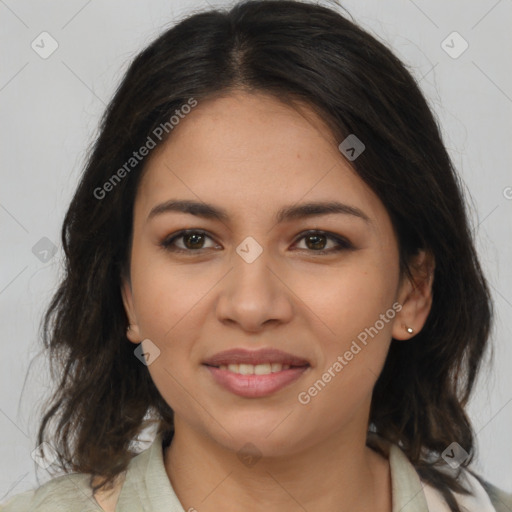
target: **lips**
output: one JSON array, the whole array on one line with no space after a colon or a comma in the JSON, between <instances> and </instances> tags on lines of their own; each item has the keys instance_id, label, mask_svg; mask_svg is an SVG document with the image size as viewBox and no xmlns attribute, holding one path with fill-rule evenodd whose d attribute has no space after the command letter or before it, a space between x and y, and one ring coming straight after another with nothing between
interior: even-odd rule
<instances>
[{"instance_id":1,"label":"lips","mask_svg":"<svg viewBox=\"0 0 512 512\"><path fill-rule=\"evenodd\" d=\"M222 366L244 364L253 365L278 363L282 365L287 365L291 367L302 367L309 366L309 362L305 359L273 348L267 348L254 351L243 349L233 349L217 353L203 362L204 365L218 367Z\"/></svg>"},{"instance_id":2,"label":"lips","mask_svg":"<svg viewBox=\"0 0 512 512\"><path fill-rule=\"evenodd\" d=\"M311 369L309 361L301 357L271 348L266 348L258 350L250 350L237 348L217 353L204 361L203 365L215 382L223 388L236 395L247 398L261 398L271 395L288 386L299 379Z\"/></svg>"},{"instance_id":3,"label":"lips","mask_svg":"<svg viewBox=\"0 0 512 512\"><path fill-rule=\"evenodd\" d=\"M291 385L310 371L310 366L292 367L273 373L262 375L251 374L249 375L244 375L213 366L205 365L205 369L219 386L233 394L242 397L251 399L268 397Z\"/></svg>"}]
</instances>

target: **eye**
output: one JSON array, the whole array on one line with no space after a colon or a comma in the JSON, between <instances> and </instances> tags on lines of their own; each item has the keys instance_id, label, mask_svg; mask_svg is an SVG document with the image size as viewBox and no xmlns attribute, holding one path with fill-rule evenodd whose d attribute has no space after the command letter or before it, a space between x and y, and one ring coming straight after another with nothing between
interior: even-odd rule
<instances>
[{"instance_id":1,"label":"eye","mask_svg":"<svg viewBox=\"0 0 512 512\"><path fill-rule=\"evenodd\" d=\"M295 244L300 241L305 240L306 246L306 251L315 253L320 255L353 249L354 247L349 241L337 235L319 230L311 230L301 233L300 237L296 239ZM221 247L217 245L206 247L204 245L206 239L213 240L206 232L199 230L194 230L190 229L181 231L164 240L160 245L168 251L186 253L199 252L204 249L213 248ZM325 248L328 241L334 242L334 247L327 249ZM177 241L183 242L181 246L177 245Z\"/></svg>"},{"instance_id":2,"label":"eye","mask_svg":"<svg viewBox=\"0 0 512 512\"><path fill-rule=\"evenodd\" d=\"M205 232L198 230L183 230L164 240L160 245L167 250L175 252L197 252L203 249L204 240L207 239L213 240ZM175 245L176 240L184 240L184 246L180 247Z\"/></svg>"},{"instance_id":3,"label":"eye","mask_svg":"<svg viewBox=\"0 0 512 512\"><path fill-rule=\"evenodd\" d=\"M355 247L346 239L330 233L318 230L310 230L302 234L296 241L305 240L307 249L311 249L311 251L321 255L352 249ZM333 241L336 245L329 249L325 249L326 243L328 240Z\"/></svg>"}]
</instances>

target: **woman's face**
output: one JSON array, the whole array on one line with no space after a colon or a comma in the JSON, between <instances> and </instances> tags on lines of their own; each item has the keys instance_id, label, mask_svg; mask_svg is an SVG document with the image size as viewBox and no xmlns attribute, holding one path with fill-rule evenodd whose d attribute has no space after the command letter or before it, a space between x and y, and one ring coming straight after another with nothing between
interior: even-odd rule
<instances>
[{"instance_id":1,"label":"woman's face","mask_svg":"<svg viewBox=\"0 0 512 512\"><path fill-rule=\"evenodd\" d=\"M266 95L239 92L199 104L175 127L168 141L151 154L135 200L130 280L123 285L123 299L132 326L128 336L135 343L145 340L142 347L149 355L148 370L161 395L175 412L177 425L194 430L235 451L251 441L263 455L294 452L341 432L365 437L372 390L386 358L392 336L398 339L410 338L403 325L420 330L431 306L428 292L415 291L408 279L400 283L397 241L388 215L380 200L353 171L322 121L307 108L300 113ZM236 375L254 371L254 366L214 368L204 363L220 352L232 349L255 351L263 348L279 350L297 357L298 368L256 366L256 374L276 370L271 375ZM172 200L197 203L196 214L171 208ZM324 203L341 203L337 211L319 213ZM196 232L169 240L184 229ZM311 202L320 206L300 209ZM224 217L213 216L212 211L222 212Z\"/></svg>"}]
</instances>

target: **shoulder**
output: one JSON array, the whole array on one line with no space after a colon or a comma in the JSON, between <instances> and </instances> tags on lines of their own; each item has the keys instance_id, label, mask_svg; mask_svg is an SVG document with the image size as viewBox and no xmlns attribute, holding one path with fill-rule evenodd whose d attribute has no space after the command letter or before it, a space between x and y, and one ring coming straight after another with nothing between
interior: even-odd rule
<instances>
[{"instance_id":1,"label":"shoulder","mask_svg":"<svg viewBox=\"0 0 512 512\"><path fill-rule=\"evenodd\" d=\"M475 474L474 476L478 481L487 494L494 507L497 512L508 512L512 511L512 493L508 493L486 481L482 478Z\"/></svg>"},{"instance_id":2,"label":"shoulder","mask_svg":"<svg viewBox=\"0 0 512 512\"><path fill-rule=\"evenodd\" d=\"M512 493L508 493L493 485L480 476L471 468L456 469L446 466L437 470L450 474L469 490L471 494L452 493L460 508L466 512L512 512ZM398 445L371 438L373 442L380 442L390 456L394 483L400 491L404 491L403 487L409 485L409 491L414 498L423 489L424 502L423 509L438 512L451 512L440 491L422 479L415 468ZM413 484L416 479L419 485Z\"/></svg>"},{"instance_id":3,"label":"shoulder","mask_svg":"<svg viewBox=\"0 0 512 512\"><path fill-rule=\"evenodd\" d=\"M461 509L468 512L510 512L512 509L512 494L507 493L486 481L471 470L463 469L458 478L463 481L463 485L470 490L471 494L464 494L454 493L453 495ZM424 483L424 493L428 506L428 510L450 511L448 506L438 490L428 484Z\"/></svg>"},{"instance_id":4,"label":"shoulder","mask_svg":"<svg viewBox=\"0 0 512 512\"><path fill-rule=\"evenodd\" d=\"M54 478L37 488L14 496L9 499L4 503L0 505L0 512L97 512L102 510L94 498L89 483L90 476L86 474L73 473L62 475Z\"/></svg>"},{"instance_id":5,"label":"shoulder","mask_svg":"<svg viewBox=\"0 0 512 512\"><path fill-rule=\"evenodd\" d=\"M151 453L160 453L161 437L157 436L151 447L134 454L126 470L118 475L115 480L112 488L102 490L93 495L91 484L91 475L84 473L72 473L61 475L52 479L35 489L18 494L0 504L0 512L115 512L116 507L129 476L132 487L137 485L141 475L146 471ZM134 493L124 492L131 507L133 504L130 500Z\"/></svg>"}]
</instances>

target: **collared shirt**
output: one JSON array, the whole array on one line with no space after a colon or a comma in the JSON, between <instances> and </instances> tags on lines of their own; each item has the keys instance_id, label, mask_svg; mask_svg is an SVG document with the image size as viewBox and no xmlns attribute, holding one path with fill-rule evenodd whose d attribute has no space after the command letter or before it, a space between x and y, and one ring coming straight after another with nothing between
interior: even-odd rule
<instances>
[{"instance_id":1,"label":"collared shirt","mask_svg":"<svg viewBox=\"0 0 512 512\"><path fill-rule=\"evenodd\" d=\"M162 440L162 434L157 434L151 446L134 457L129 463L114 512L186 512L173 489L165 470ZM0 512L99 512L103 511L94 498L89 483L89 475L76 473L55 477L36 489L15 496L1 507ZM378 442L390 461L392 492L392 512L449 512L449 509L438 491L421 481L417 472L404 453L397 445ZM488 487L493 491L489 495L477 479L464 469L466 481L473 489L475 496L454 495L459 504L469 512L512 512L512 496L492 486Z\"/></svg>"}]
</instances>

